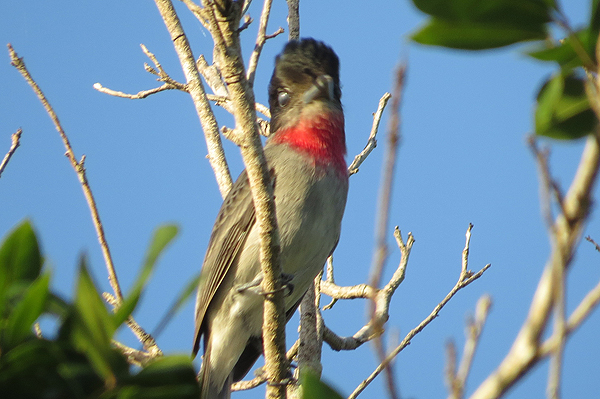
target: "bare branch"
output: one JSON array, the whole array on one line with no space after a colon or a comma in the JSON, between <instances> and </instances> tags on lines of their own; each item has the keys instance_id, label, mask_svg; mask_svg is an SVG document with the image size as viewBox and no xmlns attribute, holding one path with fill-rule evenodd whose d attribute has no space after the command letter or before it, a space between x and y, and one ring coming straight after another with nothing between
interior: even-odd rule
<instances>
[{"instance_id":1,"label":"bare branch","mask_svg":"<svg viewBox=\"0 0 600 399\"><path fill-rule=\"evenodd\" d=\"M333 286L338 287L335 283L334 279L333 256L334 255L330 255L327 260L326 267L326 280L320 283L320 289L322 293L323 287L323 283L329 284ZM330 295L332 299L330 303L324 306L323 310L331 309L338 299Z\"/></svg>"},{"instance_id":2,"label":"bare branch","mask_svg":"<svg viewBox=\"0 0 600 399\"><path fill-rule=\"evenodd\" d=\"M309 288L303 298L300 307L300 328L298 341L303 344L298 346L298 351L297 358L298 366L294 376L297 381L300 377L300 374L309 370L320 377L322 370L321 358L322 350L323 330L324 324L319 310L320 300L320 292L319 287L322 276L322 271L314 280L313 284ZM288 385L288 397L298 397L298 385Z\"/></svg>"},{"instance_id":3,"label":"bare branch","mask_svg":"<svg viewBox=\"0 0 600 399\"><path fill-rule=\"evenodd\" d=\"M113 340L112 343L127 359L127 362L132 365L138 366L140 367L146 365L149 361L153 359L153 356L147 352L142 351L134 349L123 344L117 341Z\"/></svg>"},{"instance_id":4,"label":"bare branch","mask_svg":"<svg viewBox=\"0 0 600 399\"><path fill-rule=\"evenodd\" d=\"M299 0L286 0L288 5L288 17L287 17L289 36L289 40L298 40L300 37L299 9Z\"/></svg>"},{"instance_id":5,"label":"bare branch","mask_svg":"<svg viewBox=\"0 0 600 399\"><path fill-rule=\"evenodd\" d=\"M591 237L589 235L585 237L586 240L594 245L596 250L600 252L600 245L594 241Z\"/></svg>"},{"instance_id":6,"label":"bare branch","mask_svg":"<svg viewBox=\"0 0 600 399\"><path fill-rule=\"evenodd\" d=\"M352 399L357 397L387 366L404 348L410 344L412 338L421 331L436 318L445 305L449 302L456 293L483 275L483 273L492 265L488 264L474 274L470 270L463 274L462 269L458 281L450 292L446 296L418 326L409 332L397 347L392 351L386 357L367 379L364 380L351 394L347 399ZM400 274L400 267L395 274ZM407 247L410 240L407 240ZM467 247L469 243L467 240Z\"/></svg>"},{"instance_id":7,"label":"bare branch","mask_svg":"<svg viewBox=\"0 0 600 399\"><path fill-rule=\"evenodd\" d=\"M379 286L388 254L387 241L387 233L389 221L389 214L393 189L394 174L400 140L400 107L406 69L406 64L401 64L396 70L392 104L392 114L389 121L385 159L383 166L375 234L375 250L369 278L369 285L375 288ZM391 399L398 399L399 395L393 374L392 363L388 363L386 369L386 385ZM371 323L375 329L383 331L383 326L387 320L381 318L376 313L378 306L375 300L370 303L371 313ZM386 358L386 350L380 333L374 340L374 349L381 362Z\"/></svg>"},{"instance_id":8,"label":"bare branch","mask_svg":"<svg viewBox=\"0 0 600 399\"><path fill-rule=\"evenodd\" d=\"M127 325L142 345L146 351L146 355L151 359L157 357L164 355L158 346L153 336L145 331L135 320L131 314L126 321ZM118 308L119 304L118 300L112 295L110 293L104 292L102 296L104 300L116 310ZM113 341L113 344L117 344L117 341ZM136 365L134 362L130 364Z\"/></svg>"},{"instance_id":9,"label":"bare branch","mask_svg":"<svg viewBox=\"0 0 600 399\"><path fill-rule=\"evenodd\" d=\"M158 61L155 55L148 50L145 45L141 44L141 47L146 56L148 56L153 62L156 68L155 69L146 64L144 64L146 71L159 77L157 80L165 83L161 86L153 89L141 91L136 94L130 94L103 87L100 83L94 83L93 88L105 94L106 94L118 97L132 99L142 99L157 93L168 90L178 90L188 92L186 85L176 81L169 76Z\"/></svg>"},{"instance_id":10,"label":"bare branch","mask_svg":"<svg viewBox=\"0 0 600 399\"><path fill-rule=\"evenodd\" d=\"M22 134L22 130L20 127L16 132L11 135L11 145L7 153L0 164L0 176L1 178L2 173L6 167L11 158L20 144L20 138Z\"/></svg>"},{"instance_id":11,"label":"bare branch","mask_svg":"<svg viewBox=\"0 0 600 399\"><path fill-rule=\"evenodd\" d=\"M105 261L108 273L109 282L115 294L113 306L114 304L115 309L119 307L123 300L122 292L119 284L107 241L104 232L95 200L92 194L91 188L88 181L84 164L85 160L85 155L83 155L80 161L77 161L73 150L66 134L54 110L41 90L28 71L22 59L18 57L11 45L8 45L11 60L11 64L16 67L34 91L49 115L53 122L62 139L66 149L66 155L75 171L78 177L91 213L94 224ZM148 352L153 356L158 356L162 354L152 337L148 334L130 317L126 323L138 337Z\"/></svg>"},{"instance_id":12,"label":"bare branch","mask_svg":"<svg viewBox=\"0 0 600 399\"><path fill-rule=\"evenodd\" d=\"M450 355L448 362L448 384L450 391L449 399L459 399L463 398L466 385L466 381L471 368L472 363L477 346L491 306L491 299L488 295L484 295L478 300L474 319L468 320L466 332L467 338L463 351L462 358L457 372L455 368L456 362L456 354L454 351L454 360Z\"/></svg>"},{"instance_id":13,"label":"bare branch","mask_svg":"<svg viewBox=\"0 0 600 399\"><path fill-rule=\"evenodd\" d=\"M229 94L225 85L222 79L221 73L219 69L216 65L208 65L204 55L200 55L196 62L198 70L202 75L211 89L212 89L215 94L223 97L228 98Z\"/></svg>"},{"instance_id":14,"label":"bare branch","mask_svg":"<svg viewBox=\"0 0 600 399\"><path fill-rule=\"evenodd\" d=\"M191 96L203 129L207 145L209 162L213 168L222 198L228 193L232 186L232 181L220 138L217 122L205 93L197 66L188 41L171 1L167 0L155 0L157 6L169 32L186 78L188 91Z\"/></svg>"},{"instance_id":15,"label":"bare branch","mask_svg":"<svg viewBox=\"0 0 600 399\"><path fill-rule=\"evenodd\" d=\"M177 89L183 91L187 91L184 87L178 88L166 83L157 88L141 91L135 94L130 94L118 91L103 87L100 83L94 83L93 88L102 93L118 97L130 99L142 99L146 98L151 95L164 91Z\"/></svg>"},{"instance_id":16,"label":"bare branch","mask_svg":"<svg viewBox=\"0 0 600 399\"><path fill-rule=\"evenodd\" d=\"M261 240L259 255L263 277L261 285L262 292L273 293L266 295L263 308L263 345L265 361L265 373L269 382L267 386L267 398L286 397L286 387L282 383L286 378L288 367L285 357L285 310L281 286L280 243L274 205L273 189L258 131L254 96L246 77L237 30L241 16L241 3L234 2L226 9L218 7L213 2L205 1L205 12L215 45L214 52L214 60L219 67L228 90L230 99L234 102L233 113L236 123L235 131L241 132L243 142L240 148L246 169L254 202L256 222ZM171 2L167 0L156 0L158 3Z\"/></svg>"},{"instance_id":17,"label":"bare branch","mask_svg":"<svg viewBox=\"0 0 600 399\"><path fill-rule=\"evenodd\" d=\"M584 223L589 212L591 202L591 195L596 179L600 162L600 140L597 133L588 137L578 168L570 188L564 199L561 214L557 216L553 226L554 236L552 252L539 282L526 319L509 352L498 367L479 387L471 397L475 399L490 398L496 398L505 392L517 382L535 364L540 360L540 338L546 327L555 299L554 292L559 289L558 285L563 284L564 274L570 264L582 232ZM561 338L556 340L560 346Z\"/></svg>"},{"instance_id":18,"label":"bare branch","mask_svg":"<svg viewBox=\"0 0 600 399\"><path fill-rule=\"evenodd\" d=\"M355 157L353 161L348 168L349 174L352 175L358 172L360 166L377 145L377 141L376 138L378 131L379 126L382 115L387 103L391 97L391 94L386 92L381 98L379 102L377 110L373 115L373 123L371 131L366 145L364 149L357 155Z\"/></svg>"},{"instance_id":19,"label":"bare branch","mask_svg":"<svg viewBox=\"0 0 600 399\"><path fill-rule=\"evenodd\" d=\"M568 336L575 332L578 327L587 319L600 302L600 281L584 298L569 317L565 327L565 334ZM542 358L551 354L555 351L558 346L562 345L561 337L556 335L556 331L553 335L541 344L537 355Z\"/></svg>"},{"instance_id":20,"label":"bare branch","mask_svg":"<svg viewBox=\"0 0 600 399\"><path fill-rule=\"evenodd\" d=\"M261 385L265 383L266 381L265 377L261 375L254 378L250 380L245 380L236 382L231 385L231 391L239 391L252 389Z\"/></svg>"},{"instance_id":21,"label":"bare branch","mask_svg":"<svg viewBox=\"0 0 600 399\"><path fill-rule=\"evenodd\" d=\"M24 63L22 58L19 58L10 43L8 46L12 65L20 72L35 93L53 122L63 141L66 151L66 155L75 171L79 179L91 213L93 222L95 227L108 271L109 277L109 281L117 299L117 305L120 305L123 298L110 252L105 236L104 231L93 195L90 186L88 182L84 165L85 156L78 162L76 158L68 138L65 133L56 114L43 93L31 76Z\"/></svg>"},{"instance_id":22,"label":"bare branch","mask_svg":"<svg viewBox=\"0 0 600 399\"><path fill-rule=\"evenodd\" d=\"M267 25L271 10L272 0L265 0L263 5L263 9L261 15L258 31L256 42L254 49L251 55L246 75L249 86L252 87L254 83L255 74L258 63L259 58L263 47L267 39L266 34ZM279 31L283 31L281 27Z\"/></svg>"},{"instance_id":23,"label":"bare branch","mask_svg":"<svg viewBox=\"0 0 600 399\"><path fill-rule=\"evenodd\" d=\"M339 286L329 281L321 281L321 292L324 294L329 296L335 300L342 299L372 298L376 296L379 291L366 284L360 284L353 286Z\"/></svg>"}]
</instances>

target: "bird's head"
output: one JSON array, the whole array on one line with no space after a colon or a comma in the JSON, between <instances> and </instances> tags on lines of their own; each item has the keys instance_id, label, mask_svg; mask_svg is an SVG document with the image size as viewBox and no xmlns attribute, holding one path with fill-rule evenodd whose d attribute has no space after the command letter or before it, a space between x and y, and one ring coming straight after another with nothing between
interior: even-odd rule
<instances>
[{"instance_id":1,"label":"bird's head","mask_svg":"<svg viewBox=\"0 0 600 399\"><path fill-rule=\"evenodd\" d=\"M333 50L322 42L308 38L289 42L280 55L276 58L275 69L269 85L269 101L271 112L271 122L270 129L274 136L269 141L274 144L285 144L309 156L315 164L335 167L342 176L347 176L346 164L344 158L346 151L344 125L344 117L341 102L341 94L339 74L339 59Z\"/></svg>"},{"instance_id":2,"label":"bird's head","mask_svg":"<svg viewBox=\"0 0 600 399\"><path fill-rule=\"evenodd\" d=\"M296 41L292 41L287 44L281 54L277 56L274 70L269 87L269 101L271 112L271 131L274 132L282 128L297 124L298 119L310 118L311 114L321 114L329 110L341 112L341 94L339 74L339 59L333 50L323 43L310 38L306 38Z\"/></svg>"}]
</instances>

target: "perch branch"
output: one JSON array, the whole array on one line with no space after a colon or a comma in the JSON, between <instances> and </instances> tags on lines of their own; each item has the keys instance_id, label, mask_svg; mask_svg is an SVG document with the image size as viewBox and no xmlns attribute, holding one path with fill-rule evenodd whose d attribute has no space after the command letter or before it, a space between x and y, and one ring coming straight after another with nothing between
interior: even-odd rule
<instances>
[{"instance_id":1,"label":"perch branch","mask_svg":"<svg viewBox=\"0 0 600 399\"><path fill-rule=\"evenodd\" d=\"M471 271L463 272L464 268L464 259L463 259L460 276L458 281L452 289L446 296L433 310L417 327L410 331L395 349L389 353L385 360L381 363L377 367L368 378L363 381L351 394L347 399L352 399L357 397L385 368L403 349L411 343L412 338L421 331L436 318L445 305L449 302L456 293L483 275L483 273L492 265L488 264L486 265L476 273L472 273ZM469 239L468 234L465 249L468 254ZM468 231L473 227L470 224Z\"/></svg>"}]
</instances>

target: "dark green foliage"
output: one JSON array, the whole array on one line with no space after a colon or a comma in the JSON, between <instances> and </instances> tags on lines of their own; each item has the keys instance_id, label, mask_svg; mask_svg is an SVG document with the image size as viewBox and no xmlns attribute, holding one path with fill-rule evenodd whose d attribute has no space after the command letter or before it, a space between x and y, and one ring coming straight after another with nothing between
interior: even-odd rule
<instances>
[{"instance_id":1,"label":"dark green foliage","mask_svg":"<svg viewBox=\"0 0 600 399\"><path fill-rule=\"evenodd\" d=\"M114 334L129 316L135 307L160 254L176 235L177 227L165 226L158 229L148 250L146 259L132 290L116 313L109 310L102 299L88 271L85 258L81 257L74 302L68 304L49 291L50 273L42 273L42 260L36 236L29 222L25 221L7 235L0 248L0 390L4 398L190 398L199 396L194 370L189 357L170 356L157 359L137 373L133 373L124 356L111 345ZM58 318L60 326L56 339L41 338L34 334L34 325L42 314L51 314Z\"/></svg>"},{"instance_id":2,"label":"dark green foliage","mask_svg":"<svg viewBox=\"0 0 600 399\"><path fill-rule=\"evenodd\" d=\"M598 124L598 117L592 109L588 98L590 91L586 89L587 79L581 78L587 73L598 72L596 49L600 28L600 0L592 0L588 26L572 31L555 0L412 0L416 7L430 16L426 24L411 37L417 43L467 50L477 50L490 49L527 41L537 42L526 54L540 61L557 63L561 71L544 84L537 97L537 108L535 114L535 134L558 139L577 139L594 132ZM552 24L564 32L564 39L556 40L548 33Z\"/></svg>"},{"instance_id":3,"label":"dark green foliage","mask_svg":"<svg viewBox=\"0 0 600 399\"><path fill-rule=\"evenodd\" d=\"M550 10L543 0L447 0L413 0L415 6L432 17L419 31L412 36L413 40L422 44L435 45L460 49L477 50L501 47L515 43L525 41L543 39L547 36L546 23L550 21Z\"/></svg>"},{"instance_id":4,"label":"dark green foliage","mask_svg":"<svg viewBox=\"0 0 600 399\"><path fill-rule=\"evenodd\" d=\"M535 115L535 124L537 134L559 139L575 139L585 136L593 130L597 123L596 117L590 106L585 89L585 81L572 75L564 77L561 73L546 81L539 93L537 100L538 104Z\"/></svg>"}]
</instances>

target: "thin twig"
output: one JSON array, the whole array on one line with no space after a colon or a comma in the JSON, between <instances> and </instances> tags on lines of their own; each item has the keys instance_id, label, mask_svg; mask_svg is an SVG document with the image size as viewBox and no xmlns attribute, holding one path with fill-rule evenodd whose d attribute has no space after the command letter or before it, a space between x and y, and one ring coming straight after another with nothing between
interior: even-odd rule
<instances>
[{"instance_id":1,"label":"thin twig","mask_svg":"<svg viewBox=\"0 0 600 399\"><path fill-rule=\"evenodd\" d=\"M112 344L126 357L129 364L140 367L145 365L155 357L147 352L134 349L123 344L117 341L113 340Z\"/></svg>"},{"instance_id":2,"label":"thin twig","mask_svg":"<svg viewBox=\"0 0 600 399\"><path fill-rule=\"evenodd\" d=\"M446 296L418 326L409 332L401 342L372 373L369 377L362 382L348 397L348 399L353 399L357 397L387 366L404 348L410 344L412 339L437 317L442 308L449 302L456 293L480 277L491 265L487 263L482 269L463 280L459 280L450 292Z\"/></svg>"},{"instance_id":3,"label":"thin twig","mask_svg":"<svg viewBox=\"0 0 600 399\"><path fill-rule=\"evenodd\" d=\"M13 155L20 144L20 138L22 134L22 130L20 127L16 132L11 135L11 145L7 153L3 159L0 165L0 178L2 174L2 173Z\"/></svg>"},{"instance_id":4,"label":"thin twig","mask_svg":"<svg viewBox=\"0 0 600 399\"><path fill-rule=\"evenodd\" d=\"M53 122L63 141L66 151L66 155L75 171L80 181L89 207L108 271L109 281L117 299L119 305L122 301L123 297L114 266L95 201L88 182L84 165L85 157L84 155L79 162L76 158L68 138L65 133L56 114L43 93L31 76L24 63L22 58L18 57L12 46L8 44L9 54L10 52L11 63L22 75L38 97Z\"/></svg>"},{"instance_id":5,"label":"thin twig","mask_svg":"<svg viewBox=\"0 0 600 399\"><path fill-rule=\"evenodd\" d=\"M109 282L115 294L114 301L114 307L118 308L123 300L122 292L119 284L107 241L105 237L104 231L93 195L86 175L85 164L85 155L83 155L80 161L77 161L73 150L66 134L54 110L41 90L28 71L22 59L18 57L10 43L8 46L11 59L11 64L16 67L34 91L43 105L54 124L62 139L66 149L66 155L75 171L78 177L91 213L92 218L103 254L108 272ZM128 325L144 345L147 351L154 356L158 356L162 354L152 337L143 330L130 316L127 322Z\"/></svg>"},{"instance_id":6,"label":"thin twig","mask_svg":"<svg viewBox=\"0 0 600 399\"><path fill-rule=\"evenodd\" d=\"M585 237L586 240L594 245L596 250L599 252L600 252L600 245L594 241L595 240L590 237L589 235Z\"/></svg>"},{"instance_id":7,"label":"thin twig","mask_svg":"<svg viewBox=\"0 0 600 399\"><path fill-rule=\"evenodd\" d=\"M406 243L403 241L400 230L396 227L394 234L401 253L401 259L398 266L389 282L381 289L375 289L368 285L364 284L348 287L340 287L329 281L320 281L321 291L335 299L348 299L361 298L370 299L375 305L375 311L365 326L364 326L351 337L339 337L325 326L323 336L324 341L328 343L333 350L349 350L354 349L380 335L383 330L383 326L389 318L389 311L391 300L396 290L404 279L409 257L414 241L413 235L409 233Z\"/></svg>"},{"instance_id":8,"label":"thin twig","mask_svg":"<svg viewBox=\"0 0 600 399\"><path fill-rule=\"evenodd\" d=\"M114 90L104 87L99 83L94 83L93 88L102 93L110 95L117 97L131 99L142 99L146 98L151 95L164 91L171 90L176 90L187 91L184 85L180 88L178 88L166 83L157 88L146 90L141 91L135 94L130 94L119 91Z\"/></svg>"},{"instance_id":9,"label":"thin twig","mask_svg":"<svg viewBox=\"0 0 600 399\"><path fill-rule=\"evenodd\" d=\"M448 369L447 375L450 392L449 399L462 399L464 395L468 375L471 369L472 363L477 346L491 306L491 299L488 295L484 295L478 301L476 307L475 318L468 321L466 332L467 338L458 370L456 370L456 352L453 357L449 354L447 363Z\"/></svg>"},{"instance_id":10,"label":"thin twig","mask_svg":"<svg viewBox=\"0 0 600 399\"><path fill-rule=\"evenodd\" d=\"M246 74L249 86L252 87L254 83L255 74L261 52L264 45L267 39L266 31L272 3L272 0L265 0L263 5L255 47L251 55ZM276 32L283 32L282 27Z\"/></svg>"},{"instance_id":11,"label":"thin twig","mask_svg":"<svg viewBox=\"0 0 600 399\"><path fill-rule=\"evenodd\" d=\"M189 92L186 85L176 81L170 77L159 62L154 54L148 50L144 44L141 44L142 51L154 64L156 69L144 63L145 70L154 75L160 77L156 80L164 82L162 86L153 89L141 91L136 94L130 94L114 90L104 87L98 82L93 85L94 89L106 94L118 97L132 99L142 99L157 93L168 90L177 90L185 92Z\"/></svg>"},{"instance_id":12,"label":"thin twig","mask_svg":"<svg viewBox=\"0 0 600 399\"><path fill-rule=\"evenodd\" d=\"M349 174L352 175L358 172L360 166L377 145L377 141L376 138L381 118L384 110L388 102L391 97L391 94L386 92L381 98L379 102L377 110L373 115L373 123L371 131L365 147L358 155L356 155L353 161L348 168Z\"/></svg>"},{"instance_id":13,"label":"thin twig","mask_svg":"<svg viewBox=\"0 0 600 399\"><path fill-rule=\"evenodd\" d=\"M334 274L333 259L333 255L330 255L327 260L326 267L326 279L320 283L320 289L322 293L322 287L323 283L330 284L333 286L338 287L335 285ZM331 302L323 307L322 309L325 310L331 309L335 304L339 298L331 297Z\"/></svg>"}]
</instances>

